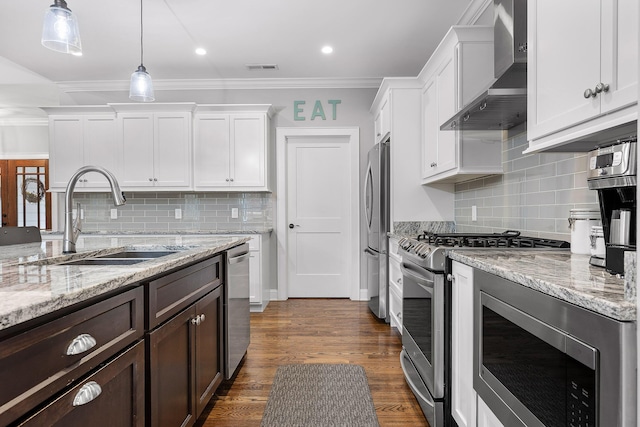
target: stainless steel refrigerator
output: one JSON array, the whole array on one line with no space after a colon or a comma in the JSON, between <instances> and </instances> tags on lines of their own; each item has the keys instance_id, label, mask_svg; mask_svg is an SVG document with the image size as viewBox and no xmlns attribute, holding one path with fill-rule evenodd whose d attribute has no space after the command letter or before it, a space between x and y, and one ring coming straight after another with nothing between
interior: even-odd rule
<instances>
[{"instance_id":1,"label":"stainless steel refrigerator","mask_svg":"<svg viewBox=\"0 0 640 427\"><path fill-rule=\"evenodd\" d=\"M368 154L368 163L364 186L364 206L365 220L367 227L367 246L365 250L366 268L366 283L370 299L369 306L372 312L379 318L389 322L388 257L388 237L390 216L389 179L389 149L390 137L388 133L380 143L375 144Z\"/></svg>"}]
</instances>

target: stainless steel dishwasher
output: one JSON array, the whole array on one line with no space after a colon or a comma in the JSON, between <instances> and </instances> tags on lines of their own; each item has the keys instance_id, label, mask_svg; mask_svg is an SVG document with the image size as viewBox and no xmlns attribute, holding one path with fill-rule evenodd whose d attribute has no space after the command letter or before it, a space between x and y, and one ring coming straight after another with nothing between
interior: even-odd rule
<instances>
[{"instance_id":1,"label":"stainless steel dishwasher","mask_svg":"<svg viewBox=\"0 0 640 427\"><path fill-rule=\"evenodd\" d=\"M250 299L249 276L249 245L245 243L227 251L224 312L225 330L225 378L230 379L234 374L239 364L246 353L250 340Z\"/></svg>"}]
</instances>

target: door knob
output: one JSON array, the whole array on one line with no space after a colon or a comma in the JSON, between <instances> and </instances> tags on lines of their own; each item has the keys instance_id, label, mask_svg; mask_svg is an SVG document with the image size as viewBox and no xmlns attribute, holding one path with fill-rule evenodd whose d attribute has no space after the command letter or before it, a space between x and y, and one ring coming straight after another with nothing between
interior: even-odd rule
<instances>
[{"instance_id":1,"label":"door knob","mask_svg":"<svg viewBox=\"0 0 640 427\"><path fill-rule=\"evenodd\" d=\"M299 225L295 224L295 225L291 223L289 225L290 230L291 229L293 229L295 227L299 227Z\"/></svg>"}]
</instances>

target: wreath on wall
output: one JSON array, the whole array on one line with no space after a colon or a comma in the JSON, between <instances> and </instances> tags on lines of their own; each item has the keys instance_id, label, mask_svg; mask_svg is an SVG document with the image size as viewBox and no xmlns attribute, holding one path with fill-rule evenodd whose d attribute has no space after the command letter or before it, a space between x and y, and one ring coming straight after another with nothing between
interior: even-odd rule
<instances>
[{"instance_id":1,"label":"wreath on wall","mask_svg":"<svg viewBox=\"0 0 640 427\"><path fill-rule=\"evenodd\" d=\"M43 183L37 178L30 177L23 180L22 187L22 195L25 200L30 203L37 203L43 199L46 193L46 190Z\"/></svg>"}]
</instances>

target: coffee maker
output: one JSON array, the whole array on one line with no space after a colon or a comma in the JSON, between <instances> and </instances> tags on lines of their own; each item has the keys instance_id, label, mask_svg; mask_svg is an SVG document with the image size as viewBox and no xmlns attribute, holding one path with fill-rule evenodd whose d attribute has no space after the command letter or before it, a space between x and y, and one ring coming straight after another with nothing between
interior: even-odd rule
<instances>
[{"instance_id":1,"label":"coffee maker","mask_svg":"<svg viewBox=\"0 0 640 427\"><path fill-rule=\"evenodd\" d=\"M606 250L605 267L611 274L624 274L624 252L636 250L636 195L637 173L637 153L636 148L637 136L622 140L618 140L613 143L600 146L588 154L588 163L587 182L590 189L597 190ZM597 266L597 261L591 263Z\"/></svg>"}]
</instances>

